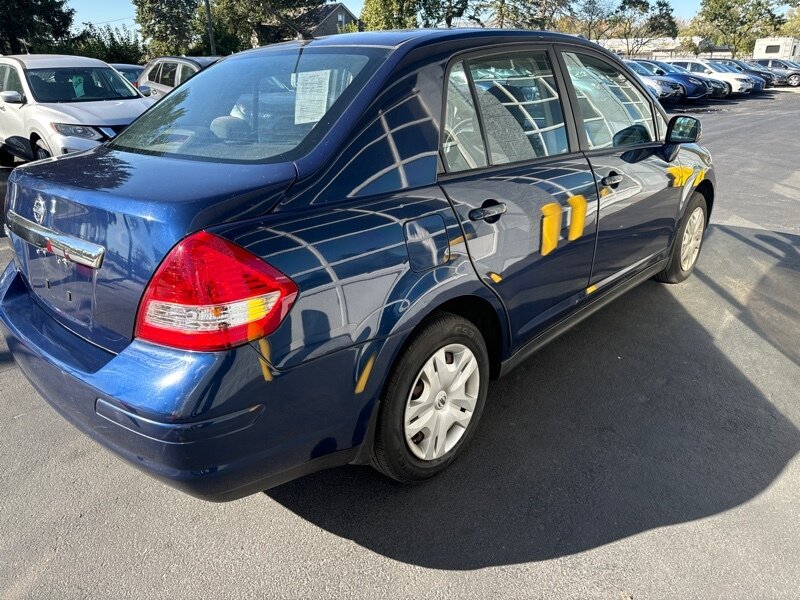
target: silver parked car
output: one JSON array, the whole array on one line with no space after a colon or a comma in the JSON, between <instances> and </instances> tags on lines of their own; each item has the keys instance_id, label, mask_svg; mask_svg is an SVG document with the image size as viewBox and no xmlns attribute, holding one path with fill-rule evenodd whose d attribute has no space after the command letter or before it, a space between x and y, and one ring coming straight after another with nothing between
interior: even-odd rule
<instances>
[{"instance_id":1,"label":"silver parked car","mask_svg":"<svg viewBox=\"0 0 800 600\"><path fill-rule=\"evenodd\" d=\"M216 56L212 57L160 57L150 61L139 76L138 85L140 89L149 88L153 97L158 99L202 70L218 61L221 57Z\"/></svg>"},{"instance_id":2,"label":"silver parked car","mask_svg":"<svg viewBox=\"0 0 800 600\"><path fill-rule=\"evenodd\" d=\"M13 165L15 155L24 160L39 159L92 148L114 137L152 104L153 100L146 98L115 70L102 61L83 57L55 55L0 56L0 165Z\"/></svg>"}]
</instances>

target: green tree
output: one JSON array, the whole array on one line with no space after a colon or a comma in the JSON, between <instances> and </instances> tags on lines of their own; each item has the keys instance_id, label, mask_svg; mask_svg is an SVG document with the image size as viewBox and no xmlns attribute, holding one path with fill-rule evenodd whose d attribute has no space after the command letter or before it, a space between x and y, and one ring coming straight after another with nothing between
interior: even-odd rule
<instances>
[{"instance_id":1,"label":"green tree","mask_svg":"<svg viewBox=\"0 0 800 600\"><path fill-rule=\"evenodd\" d=\"M581 0L574 6L574 20L578 26L573 28L574 33L578 33L584 36L588 40L596 42L607 37L609 33L617 24L617 19L614 6L611 0Z\"/></svg>"},{"instance_id":2,"label":"green tree","mask_svg":"<svg viewBox=\"0 0 800 600\"><path fill-rule=\"evenodd\" d=\"M616 25L615 30L616 34L625 41L627 55L636 55L650 42L659 37L677 37L677 26L673 13L673 9L667 0L657 0L652 3L648 0L622 0L615 12Z\"/></svg>"},{"instance_id":3,"label":"green tree","mask_svg":"<svg viewBox=\"0 0 800 600\"><path fill-rule=\"evenodd\" d=\"M417 26L417 14L420 8L419 0L364 0L360 18L366 30L379 30L413 28Z\"/></svg>"},{"instance_id":4,"label":"green tree","mask_svg":"<svg viewBox=\"0 0 800 600\"><path fill-rule=\"evenodd\" d=\"M752 51L756 38L769 36L777 32L784 22L783 18L777 13L777 3L772 0L702 0L698 19L712 31L714 42L728 46L733 56Z\"/></svg>"},{"instance_id":5,"label":"green tree","mask_svg":"<svg viewBox=\"0 0 800 600\"><path fill-rule=\"evenodd\" d=\"M463 16L468 7L469 0L420 0L420 18L424 27L435 27L443 23L448 28L452 27L453 20Z\"/></svg>"},{"instance_id":6,"label":"green tree","mask_svg":"<svg viewBox=\"0 0 800 600\"><path fill-rule=\"evenodd\" d=\"M174 54L183 54L188 51L195 37L195 33L192 25L193 18L198 6L198 0L132 0L136 10L136 20L140 27L143 35L147 41L150 54L154 56Z\"/></svg>"},{"instance_id":7,"label":"green tree","mask_svg":"<svg viewBox=\"0 0 800 600\"><path fill-rule=\"evenodd\" d=\"M74 54L96 58L111 63L139 64L144 61L146 54L146 49L139 35L132 29L125 26L113 28L109 25L99 28L91 24L86 24L83 30L69 42Z\"/></svg>"},{"instance_id":8,"label":"green tree","mask_svg":"<svg viewBox=\"0 0 800 600\"><path fill-rule=\"evenodd\" d=\"M785 36L797 38L800 38L800 11L791 7L785 14L785 22L780 29L780 33Z\"/></svg>"},{"instance_id":9,"label":"green tree","mask_svg":"<svg viewBox=\"0 0 800 600\"><path fill-rule=\"evenodd\" d=\"M0 0L0 54L19 54L25 50L23 42L33 47L44 44L51 44L68 38L74 15L74 9L68 8L66 0Z\"/></svg>"}]
</instances>

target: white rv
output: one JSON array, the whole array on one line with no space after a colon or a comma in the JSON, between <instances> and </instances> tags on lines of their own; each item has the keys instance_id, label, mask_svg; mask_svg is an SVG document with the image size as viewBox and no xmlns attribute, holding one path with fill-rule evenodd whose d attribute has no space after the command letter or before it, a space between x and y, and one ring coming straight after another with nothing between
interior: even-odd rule
<instances>
[{"instance_id":1,"label":"white rv","mask_svg":"<svg viewBox=\"0 0 800 600\"><path fill-rule=\"evenodd\" d=\"M753 59L780 59L794 61L800 59L800 40L789 37L772 37L756 39L753 55Z\"/></svg>"}]
</instances>

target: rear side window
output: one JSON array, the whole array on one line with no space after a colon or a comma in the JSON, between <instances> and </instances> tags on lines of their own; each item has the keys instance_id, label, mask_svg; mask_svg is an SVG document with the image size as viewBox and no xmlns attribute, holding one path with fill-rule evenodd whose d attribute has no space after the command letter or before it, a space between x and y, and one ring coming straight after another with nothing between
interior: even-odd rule
<instances>
[{"instance_id":1,"label":"rear side window","mask_svg":"<svg viewBox=\"0 0 800 600\"><path fill-rule=\"evenodd\" d=\"M488 57L468 61L482 117L492 164L504 164L540 158L566 153L568 148L563 112L555 79L547 54L544 50Z\"/></svg>"},{"instance_id":2,"label":"rear side window","mask_svg":"<svg viewBox=\"0 0 800 600\"><path fill-rule=\"evenodd\" d=\"M192 77L196 72L189 66L181 63L179 73L179 78L178 82L182 83L186 81Z\"/></svg>"},{"instance_id":3,"label":"rear side window","mask_svg":"<svg viewBox=\"0 0 800 600\"><path fill-rule=\"evenodd\" d=\"M162 65L158 83L165 86L174 87L176 86L176 80L178 65L177 63L165 62Z\"/></svg>"},{"instance_id":4,"label":"rear side window","mask_svg":"<svg viewBox=\"0 0 800 600\"><path fill-rule=\"evenodd\" d=\"M463 62L460 62L451 68L448 79L445 122L443 136L443 158L448 171L454 172L487 166L486 154L477 114Z\"/></svg>"},{"instance_id":5,"label":"rear side window","mask_svg":"<svg viewBox=\"0 0 800 600\"><path fill-rule=\"evenodd\" d=\"M564 56L568 72L574 87L586 135L590 149L596 149L634 145L655 141L653 115L651 105L646 96L636 88L631 79L615 66L600 59L587 55L565 52Z\"/></svg>"}]
</instances>

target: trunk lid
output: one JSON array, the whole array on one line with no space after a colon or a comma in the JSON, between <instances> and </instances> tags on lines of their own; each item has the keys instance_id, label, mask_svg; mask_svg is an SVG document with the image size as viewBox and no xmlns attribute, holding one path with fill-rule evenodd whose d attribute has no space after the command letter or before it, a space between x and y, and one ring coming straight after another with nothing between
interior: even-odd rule
<instances>
[{"instance_id":1,"label":"trunk lid","mask_svg":"<svg viewBox=\"0 0 800 600\"><path fill-rule=\"evenodd\" d=\"M293 163L265 164L233 164L175 159L120 152L103 148L92 152L36 163L16 169L9 179L6 210L15 212L6 218L13 232L13 219L30 240L30 229L54 237L51 244L34 243L12 234L16 262L36 300L59 322L88 341L113 352L120 352L132 339L137 308L148 281L169 250L187 234L218 224L258 216L269 211L294 181L296 172ZM58 248L61 238L72 241L71 248L84 244L92 248L102 247L102 265L95 269Z\"/></svg>"}]
</instances>

